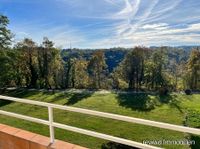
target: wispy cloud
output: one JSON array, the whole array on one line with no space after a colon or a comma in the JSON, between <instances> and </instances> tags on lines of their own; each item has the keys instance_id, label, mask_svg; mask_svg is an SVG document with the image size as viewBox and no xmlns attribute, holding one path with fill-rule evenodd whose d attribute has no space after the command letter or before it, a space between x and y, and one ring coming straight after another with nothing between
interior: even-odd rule
<instances>
[{"instance_id":1,"label":"wispy cloud","mask_svg":"<svg viewBox=\"0 0 200 149\"><path fill-rule=\"evenodd\" d=\"M182 22L177 22L170 25L170 21L170 20L166 19L170 14L174 20L179 17L173 16L173 12L180 12L181 4L182 0L174 1L169 1L167 4L163 1L155 0L149 5L141 12L140 9L142 6L141 2L138 2L138 5L133 5L137 8L135 10L131 5L131 1L126 0L126 7L116 15L123 14L125 21L121 21L121 23L115 26L116 32L115 37L111 37L110 39L104 40L102 41L102 45L106 44L115 45L124 45L131 46L140 44L145 45L162 45L166 44L168 45L173 44L171 45L186 44L199 44L200 42L197 38L200 36L199 31L199 24L191 24L186 27L174 28L180 26ZM186 15L180 16L183 20L185 16L190 16L190 14L184 14ZM136 13L132 13L133 9ZM199 19L199 14L194 14L197 15ZM192 5L195 2L191 2ZM179 11L176 10L179 8ZM169 24L167 23L165 22L169 22ZM99 42L98 45L99 47Z\"/></svg>"},{"instance_id":2,"label":"wispy cloud","mask_svg":"<svg viewBox=\"0 0 200 149\"><path fill-rule=\"evenodd\" d=\"M168 24L164 23L160 23L156 24L147 24L141 27L143 29L150 29L159 30L163 30L168 28Z\"/></svg>"},{"instance_id":3,"label":"wispy cloud","mask_svg":"<svg viewBox=\"0 0 200 149\"><path fill-rule=\"evenodd\" d=\"M55 42L57 46L68 47L70 42L76 47L91 48L95 48L121 46L147 45L161 45L196 44L200 44L199 36L200 37L200 0L191 0L187 1L181 0L107 0L75 0L71 1L67 0L53 0L35 1L31 0L28 2L24 0L16 0L15 2L3 0L2 6L0 7L0 11L7 12L6 14L10 17L11 21L10 27L16 35L16 39L20 40L25 37L32 37L36 42L41 42L43 36L47 36ZM18 5L18 7L14 7L14 5Z\"/></svg>"}]
</instances>

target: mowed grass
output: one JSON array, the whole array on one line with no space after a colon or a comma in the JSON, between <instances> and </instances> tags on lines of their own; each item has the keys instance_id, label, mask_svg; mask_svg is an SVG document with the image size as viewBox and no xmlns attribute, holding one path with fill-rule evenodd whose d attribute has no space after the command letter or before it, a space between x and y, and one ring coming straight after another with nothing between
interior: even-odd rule
<instances>
[{"instance_id":1,"label":"mowed grass","mask_svg":"<svg viewBox=\"0 0 200 149\"><path fill-rule=\"evenodd\" d=\"M144 96L132 94L118 94L110 93L106 94L92 93L83 94L83 93L56 92L19 90L5 92L6 95L40 101L63 105L78 107L94 110L112 113L134 117L141 118L174 124L183 125L185 121L185 116L188 110L200 110L200 95L192 95L188 96L179 94L173 94L167 97L160 97L153 95ZM141 142L144 140L184 140L189 135L183 133L141 125L104 118L66 111L54 109L54 121L64 124L111 135L128 139ZM62 140L90 148L96 149L101 148L102 144L108 142L108 141L60 129L56 128L55 132L56 138ZM14 102L10 102L0 101L0 109L43 119L48 119L48 115L47 108ZM40 134L49 136L49 130L47 126L26 121L6 116L0 115L0 123L8 124L8 125L20 128ZM147 110L140 108L147 98L152 98L158 103L154 110ZM164 145L163 148L190 148L188 145Z\"/></svg>"}]
</instances>

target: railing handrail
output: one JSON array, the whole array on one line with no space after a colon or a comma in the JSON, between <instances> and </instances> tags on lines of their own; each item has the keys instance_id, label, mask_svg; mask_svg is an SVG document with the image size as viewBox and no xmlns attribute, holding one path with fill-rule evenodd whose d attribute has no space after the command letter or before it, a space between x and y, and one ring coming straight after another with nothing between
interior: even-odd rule
<instances>
[{"instance_id":1,"label":"railing handrail","mask_svg":"<svg viewBox=\"0 0 200 149\"><path fill-rule=\"evenodd\" d=\"M124 144L135 147L144 148L159 148L145 144L140 143L133 141L120 138L107 135L100 133L95 132L74 127L66 125L53 122L53 108L74 112L91 115L101 117L113 119L127 122L134 123L151 126L161 128L172 130L176 131L189 133L193 134L200 135L200 129L176 125L167 123L159 122L148 120L137 118L108 113L91 110L80 108L73 107L54 104L44 102L36 101L25 99L18 98L5 96L0 95L0 99L12 101L29 104L41 106L46 107L48 108L49 116L49 121L39 119L10 112L8 112L0 110L0 114L11 116L22 119L38 123L44 124L49 126L50 132L51 141L53 144L54 140L54 129L53 127L61 128L72 131L88 135L99 138Z\"/></svg>"}]
</instances>

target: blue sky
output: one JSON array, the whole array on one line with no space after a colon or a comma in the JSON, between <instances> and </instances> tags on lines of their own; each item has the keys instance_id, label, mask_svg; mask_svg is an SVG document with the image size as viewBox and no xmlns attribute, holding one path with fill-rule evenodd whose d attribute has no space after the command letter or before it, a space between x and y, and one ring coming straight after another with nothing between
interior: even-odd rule
<instances>
[{"instance_id":1,"label":"blue sky","mask_svg":"<svg viewBox=\"0 0 200 149\"><path fill-rule=\"evenodd\" d=\"M9 27L15 35L15 42L19 41L26 37L32 38L36 42L40 43L45 35L54 41L57 47L68 48L71 42L72 47L81 48L105 48L122 46L125 47L132 47L137 45L150 46L156 46L169 45L173 46L182 45L200 45L200 0L0 0L0 13L1 13L9 17L10 21Z\"/></svg>"}]
</instances>

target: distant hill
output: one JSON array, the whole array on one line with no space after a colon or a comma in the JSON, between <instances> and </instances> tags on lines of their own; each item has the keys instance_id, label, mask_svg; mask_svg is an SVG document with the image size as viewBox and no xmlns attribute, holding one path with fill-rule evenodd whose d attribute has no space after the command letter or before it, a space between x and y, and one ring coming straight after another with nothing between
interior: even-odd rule
<instances>
[{"instance_id":1,"label":"distant hill","mask_svg":"<svg viewBox=\"0 0 200 149\"><path fill-rule=\"evenodd\" d=\"M105 54L106 62L106 63L108 66L109 73L110 72L112 72L115 67L123 60L124 56L128 53L128 49L118 48L115 48L111 49L107 49L103 50ZM61 55L64 61L65 61L69 58L85 59L88 60L90 59L92 55L95 50L91 50L83 49L85 50L77 49L64 49L63 51L62 49Z\"/></svg>"},{"instance_id":2,"label":"distant hill","mask_svg":"<svg viewBox=\"0 0 200 149\"><path fill-rule=\"evenodd\" d=\"M189 51L196 48L200 48L200 46L198 45L194 46L196 45L186 46L182 45L184 46L164 46L170 49L175 49L173 48L182 49L185 51ZM150 48L156 49L157 48L161 48L157 46L151 46Z\"/></svg>"},{"instance_id":3,"label":"distant hill","mask_svg":"<svg viewBox=\"0 0 200 149\"><path fill-rule=\"evenodd\" d=\"M104 49L106 59L106 63L108 66L109 73L110 72L112 72L115 67L123 60L125 56L131 49L132 48L112 48L110 49ZM176 63L178 63L182 61L184 61L186 62L189 56L190 50L198 47L199 49L200 47L200 46L181 46L173 47L165 46L167 47L163 47L166 49L169 61L176 61ZM72 58L82 59L89 60L91 57L94 51L100 49L64 49L61 51L61 55L64 61L67 61L67 59ZM152 46L151 49L158 49L161 47Z\"/></svg>"}]
</instances>

